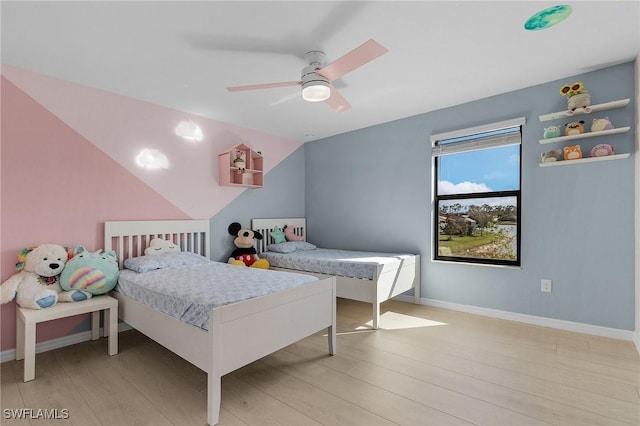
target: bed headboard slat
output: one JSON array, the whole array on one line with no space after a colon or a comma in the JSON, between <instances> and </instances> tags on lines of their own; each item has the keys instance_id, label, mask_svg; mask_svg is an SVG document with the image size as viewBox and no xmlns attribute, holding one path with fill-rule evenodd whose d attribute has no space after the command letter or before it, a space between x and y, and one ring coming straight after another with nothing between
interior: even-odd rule
<instances>
[{"instance_id":1,"label":"bed headboard slat","mask_svg":"<svg viewBox=\"0 0 640 426\"><path fill-rule=\"evenodd\" d=\"M181 250L195 253L210 258L210 238L209 233L210 225L208 220L169 220L165 221L106 221L105 225L104 250L115 250L120 268L123 267L124 260L131 257L142 256L151 239L158 237L169 240L180 246Z\"/></svg>"},{"instance_id":2,"label":"bed headboard slat","mask_svg":"<svg viewBox=\"0 0 640 426\"><path fill-rule=\"evenodd\" d=\"M306 218L254 218L251 222L251 230L258 231L264 236L263 240L256 240L256 250L259 254L266 251L266 246L273 243L270 236L271 230L277 226L283 230L286 224L287 227L294 227L294 234L301 236L306 240Z\"/></svg>"}]
</instances>

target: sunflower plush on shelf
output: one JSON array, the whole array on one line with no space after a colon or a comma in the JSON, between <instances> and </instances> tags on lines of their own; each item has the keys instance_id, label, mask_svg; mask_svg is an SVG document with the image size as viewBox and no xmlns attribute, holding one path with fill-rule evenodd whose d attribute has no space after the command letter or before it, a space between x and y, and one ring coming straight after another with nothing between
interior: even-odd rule
<instances>
[{"instance_id":1,"label":"sunflower plush on shelf","mask_svg":"<svg viewBox=\"0 0 640 426\"><path fill-rule=\"evenodd\" d=\"M585 113L591 113L590 102L590 96L588 92L585 88L583 82L578 81L568 85L561 86L560 92L561 96L567 96L568 108L567 115L573 115L577 108L582 108Z\"/></svg>"}]
</instances>

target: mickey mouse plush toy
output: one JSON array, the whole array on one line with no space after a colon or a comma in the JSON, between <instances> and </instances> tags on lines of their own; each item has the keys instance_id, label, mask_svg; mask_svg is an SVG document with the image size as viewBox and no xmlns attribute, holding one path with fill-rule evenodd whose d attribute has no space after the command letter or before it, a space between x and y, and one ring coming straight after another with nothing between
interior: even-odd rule
<instances>
[{"instance_id":1,"label":"mickey mouse plush toy","mask_svg":"<svg viewBox=\"0 0 640 426\"><path fill-rule=\"evenodd\" d=\"M258 256L254 246L254 239L262 240L263 236L260 232L242 228L241 224L237 222L234 222L229 225L228 230L229 234L235 236L234 243L236 248L231 254L228 263L233 265L254 267L252 268L268 269L270 265L266 259L260 259Z\"/></svg>"}]
</instances>

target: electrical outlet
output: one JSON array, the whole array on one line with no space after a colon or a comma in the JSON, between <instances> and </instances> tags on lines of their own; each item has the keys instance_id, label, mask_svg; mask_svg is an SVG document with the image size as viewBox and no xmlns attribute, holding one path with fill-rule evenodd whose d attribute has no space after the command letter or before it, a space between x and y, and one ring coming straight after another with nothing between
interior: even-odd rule
<instances>
[{"instance_id":1,"label":"electrical outlet","mask_svg":"<svg viewBox=\"0 0 640 426\"><path fill-rule=\"evenodd\" d=\"M541 291L544 292L551 292L552 290L552 281L547 279L542 279L541 282Z\"/></svg>"}]
</instances>

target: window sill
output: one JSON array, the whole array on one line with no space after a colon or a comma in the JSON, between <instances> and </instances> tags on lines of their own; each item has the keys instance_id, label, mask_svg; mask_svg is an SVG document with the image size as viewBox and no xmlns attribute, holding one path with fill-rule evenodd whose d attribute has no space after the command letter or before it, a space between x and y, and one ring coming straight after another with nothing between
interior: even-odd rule
<instances>
[{"instance_id":1,"label":"window sill","mask_svg":"<svg viewBox=\"0 0 640 426\"><path fill-rule=\"evenodd\" d=\"M485 263L466 262L462 261L453 261L434 259L429 259L433 263L437 263L451 265L463 265L474 266L487 267L507 269L522 270L522 265L518 266L512 265L501 265Z\"/></svg>"}]
</instances>

